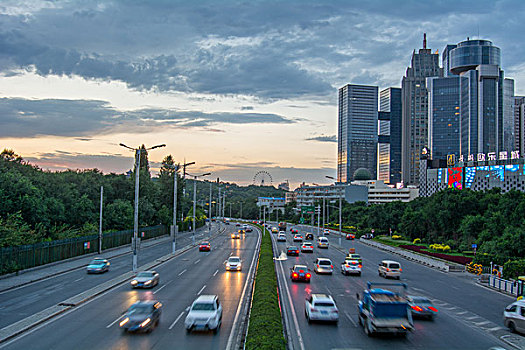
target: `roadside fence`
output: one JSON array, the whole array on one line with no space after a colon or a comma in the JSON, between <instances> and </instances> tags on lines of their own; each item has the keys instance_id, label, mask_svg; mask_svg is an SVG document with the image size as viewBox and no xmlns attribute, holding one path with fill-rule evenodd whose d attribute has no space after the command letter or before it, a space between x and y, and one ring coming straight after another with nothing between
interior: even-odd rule
<instances>
[{"instance_id":1,"label":"roadside fence","mask_svg":"<svg viewBox=\"0 0 525 350\"><path fill-rule=\"evenodd\" d=\"M28 245L17 246L0 248L0 275L30 268L62 260L87 254L98 252L98 234L39 243ZM102 251L131 243L133 229L127 230L103 233L102 244ZM138 235L140 240L144 240L168 234L169 232L168 228L162 224L157 226L140 228Z\"/></svg>"},{"instance_id":2,"label":"roadside fence","mask_svg":"<svg viewBox=\"0 0 525 350\"><path fill-rule=\"evenodd\" d=\"M518 296L519 286L519 285L518 281L512 281L503 279L498 277L494 275L490 275L489 278L489 285L490 287L509 294L516 296Z\"/></svg>"}]
</instances>

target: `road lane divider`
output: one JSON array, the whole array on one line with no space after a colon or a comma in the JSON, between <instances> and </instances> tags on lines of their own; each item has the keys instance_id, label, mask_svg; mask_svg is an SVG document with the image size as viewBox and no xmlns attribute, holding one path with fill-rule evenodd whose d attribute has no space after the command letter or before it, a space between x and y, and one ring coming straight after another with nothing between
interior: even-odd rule
<instances>
[{"instance_id":1,"label":"road lane divider","mask_svg":"<svg viewBox=\"0 0 525 350\"><path fill-rule=\"evenodd\" d=\"M202 292L206 287L206 285L204 285L199 291L197 294L198 295L200 295Z\"/></svg>"},{"instance_id":2,"label":"road lane divider","mask_svg":"<svg viewBox=\"0 0 525 350\"><path fill-rule=\"evenodd\" d=\"M178 276L180 276L186 272L187 270L188 269L184 269L183 271L178 274Z\"/></svg>"},{"instance_id":3,"label":"road lane divider","mask_svg":"<svg viewBox=\"0 0 525 350\"><path fill-rule=\"evenodd\" d=\"M184 311L179 314L179 315L169 327L168 329L171 330L184 314Z\"/></svg>"},{"instance_id":4,"label":"road lane divider","mask_svg":"<svg viewBox=\"0 0 525 350\"><path fill-rule=\"evenodd\" d=\"M199 259L193 263L196 264L200 262L201 260L202 259Z\"/></svg>"},{"instance_id":5,"label":"road lane divider","mask_svg":"<svg viewBox=\"0 0 525 350\"><path fill-rule=\"evenodd\" d=\"M219 271L218 268L213 275L215 277Z\"/></svg>"},{"instance_id":6,"label":"road lane divider","mask_svg":"<svg viewBox=\"0 0 525 350\"><path fill-rule=\"evenodd\" d=\"M119 317L108 325L107 324L106 328L110 328L111 327L125 316L123 315L122 315Z\"/></svg>"}]
</instances>

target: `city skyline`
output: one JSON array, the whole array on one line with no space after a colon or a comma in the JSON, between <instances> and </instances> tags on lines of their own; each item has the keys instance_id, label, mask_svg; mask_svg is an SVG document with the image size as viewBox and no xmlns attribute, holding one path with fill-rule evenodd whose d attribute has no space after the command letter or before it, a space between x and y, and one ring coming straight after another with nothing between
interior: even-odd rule
<instances>
[{"instance_id":1,"label":"city skyline","mask_svg":"<svg viewBox=\"0 0 525 350\"><path fill-rule=\"evenodd\" d=\"M266 170L272 174L275 184L288 179L293 188L302 182L328 183L324 175L335 176L337 159L337 89L347 84L375 85L382 89L399 86L412 52L420 47L423 32L427 33L428 47L441 52L447 44L478 37L489 39L502 50L502 66L506 76L515 79L515 95L525 95L524 50L508 33L519 33L524 26L518 17L525 5L519 2L486 2L486 6L472 6L473 2L447 2L424 5L382 3L351 5L344 2L322 3L245 3L228 1L219 5L208 1L193 5L182 2L112 3L8 1L0 5L0 140L2 147L12 149L33 164L50 170L97 168L105 172L123 173L132 167L134 156L117 145L121 142L130 146L166 144L166 149L151 151L149 157L155 172L164 156L172 154L178 162L195 160L198 170L211 171L216 178L248 185L257 171ZM503 29L496 24L503 21L508 24Z\"/></svg>"}]
</instances>

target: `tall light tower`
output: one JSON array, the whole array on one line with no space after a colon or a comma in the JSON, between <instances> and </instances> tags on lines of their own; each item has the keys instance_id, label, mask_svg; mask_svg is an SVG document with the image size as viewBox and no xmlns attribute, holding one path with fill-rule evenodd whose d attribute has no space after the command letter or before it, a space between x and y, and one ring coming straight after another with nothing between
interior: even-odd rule
<instances>
[{"instance_id":1,"label":"tall light tower","mask_svg":"<svg viewBox=\"0 0 525 350\"><path fill-rule=\"evenodd\" d=\"M134 227L132 245L133 256L132 261L132 268L133 272L137 272L138 266L138 253L137 249L138 233L138 216L139 194L139 185L140 163L140 156L141 152L145 152L153 149L167 146L165 144L157 145L150 148L138 148L134 149L122 143L118 145L129 149L135 151L136 164L135 165L135 196L134 223Z\"/></svg>"},{"instance_id":2,"label":"tall light tower","mask_svg":"<svg viewBox=\"0 0 525 350\"><path fill-rule=\"evenodd\" d=\"M192 239L192 243L195 244L196 222L196 186L197 178L202 177L209 175L211 175L211 173L206 173L198 175L193 175L186 173L186 175L193 176L194 180L193 207L193 222Z\"/></svg>"}]
</instances>

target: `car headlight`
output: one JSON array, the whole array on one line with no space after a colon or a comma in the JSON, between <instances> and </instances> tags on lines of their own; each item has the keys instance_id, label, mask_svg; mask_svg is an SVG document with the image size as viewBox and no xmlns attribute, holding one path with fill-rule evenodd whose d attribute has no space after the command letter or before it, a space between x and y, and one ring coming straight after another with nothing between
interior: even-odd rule
<instances>
[{"instance_id":1,"label":"car headlight","mask_svg":"<svg viewBox=\"0 0 525 350\"><path fill-rule=\"evenodd\" d=\"M144 327L150 323L151 319L149 318L148 318L140 324L140 327Z\"/></svg>"},{"instance_id":2,"label":"car headlight","mask_svg":"<svg viewBox=\"0 0 525 350\"><path fill-rule=\"evenodd\" d=\"M151 279L150 281L149 279L146 283L145 281L145 285L148 285L152 283Z\"/></svg>"},{"instance_id":3,"label":"car headlight","mask_svg":"<svg viewBox=\"0 0 525 350\"><path fill-rule=\"evenodd\" d=\"M131 286L132 284L133 286L138 284L138 281L136 280L132 280L131 282Z\"/></svg>"},{"instance_id":4,"label":"car headlight","mask_svg":"<svg viewBox=\"0 0 525 350\"><path fill-rule=\"evenodd\" d=\"M128 321L129 323L129 319L127 316L125 319L120 322L120 327L121 327L127 323Z\"/></svg>"},{"instance_id":5,"label":"car headlight","mask_svg":"<svg viewBox=\"0 0 525 350\"><path fill-rule=\"evenodd\" d=\"M237 269L241 269L241 264L240 262L237 266Z\"/></svg>"}]
</instances>

